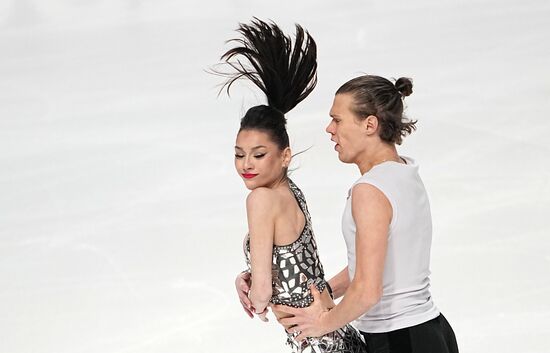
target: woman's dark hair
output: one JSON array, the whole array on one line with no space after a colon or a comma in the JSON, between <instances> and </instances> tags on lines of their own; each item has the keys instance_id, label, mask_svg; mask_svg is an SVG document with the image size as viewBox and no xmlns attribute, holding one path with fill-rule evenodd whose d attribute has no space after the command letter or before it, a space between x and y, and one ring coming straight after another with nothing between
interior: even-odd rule
<instances>
[{"instance_id":1,"label":"woman's dark hair","mask_svg":"<svg viewBox=\"0 0 550 353\"><path fill-rule=\"evenodd\" d=\"M228 94L233 83L240 78L247 78L263 91L267 97L268 105L260 105L250 108L241 120L239 131L251 129L267 132L281 150L289 146L289 140L286 128L286 119L284 115L292 109L312 92L317 82L316 43L306 30L297 24L294 45L289 35L285 35L274 22L268 23L255 18L248 24L240 24L237 30L243 37L227 41L239 44L222 55L221 59L227 63L234 71L230 73L217 73L229 78L221 88L226 88Z\"/></svg>"},{"instance_id":2,"label":"woman's dark hair","mask_svg":"<svg viewBox=\"0 0 550 353\"><path fill-rule=\"evenodd\" d=\"M412 94L412 80L404 77L399 78L394 84L385 78L373 75L365 75L353 79L347 82L338 89L336 94L342 94L347 93L352 95L354 100L352 110L358 118L364 119L370 115L374 115L378 118L380 129L380 138L384 141L391 143L402 144L402 138L406 136L416 129L416 121L407 120L403 115L403 98Z\"/></svg>"}]
</instances>

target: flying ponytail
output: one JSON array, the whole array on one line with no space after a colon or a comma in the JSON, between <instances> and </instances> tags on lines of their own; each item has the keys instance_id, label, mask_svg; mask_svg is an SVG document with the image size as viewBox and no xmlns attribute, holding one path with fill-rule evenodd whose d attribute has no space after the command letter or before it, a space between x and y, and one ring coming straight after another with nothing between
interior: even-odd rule
<instances>
[{"instance_id":1,"label":"flying ponytail","mask_svg":"<svg viewBox=\"0 0 550 353\"><path fill-rule=\"evenodd\" d=\"M237 30L243 37L229 40L228 43L237 43L236 47L229 49L220 59L230 66L233 72L227 73L215 72L228 78L221 89L226 88L228 94L231 87L238 79L246 78L263 91L267 98L268 105L260 105L250 108L241 120L240 130L249 129L256 129L268 132L281 149L289 146L285 115L312 92L316 85L317 79L316 43L306 30L297 24L294 43L274 22L268 23L255 18L248 24L240 24Z\"/></svg>"}]
</instances>

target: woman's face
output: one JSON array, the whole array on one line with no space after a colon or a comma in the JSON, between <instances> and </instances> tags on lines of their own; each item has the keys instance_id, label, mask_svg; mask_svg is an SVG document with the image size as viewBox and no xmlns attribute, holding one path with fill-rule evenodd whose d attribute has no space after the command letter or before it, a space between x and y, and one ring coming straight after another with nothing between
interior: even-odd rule
<instances>
[{"instance_id":1,"label":"woman's face","mask_svg":"<svg viewBox=\"0 0 550 353\"><path fill-rule=\"evenodd\" d=\"M351 108L354 102L352 94L337 94L334 99L330 112L331 120L325 131L331 135L331 141L336 143L335 148L341 161L345 163L356 163L359 155L365 148L365 125L356 118Z\"/></svg>"},{"instance_id":2,"label":"woman's face","mask_svg":"<svg viewBox=\"0 0 550 353\"><path fill-rule=\"evenodd\" d=\"M280 181L283 176L284 168L288 168L290 161L290 150L288 147L281 151L277 145L272 141L267 133L259 130L241 130L237 136L235 150L235 168L243 180L247 188L251 190L261 186L269 187Z\"/></svg>"}]
</instances>

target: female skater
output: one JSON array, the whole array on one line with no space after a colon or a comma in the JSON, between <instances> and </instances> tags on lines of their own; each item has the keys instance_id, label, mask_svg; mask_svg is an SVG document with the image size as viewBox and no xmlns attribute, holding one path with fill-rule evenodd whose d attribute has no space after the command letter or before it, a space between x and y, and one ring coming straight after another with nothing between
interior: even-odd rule
<instances>
[{"instance_id":1,"label":"female skater","mask_svg":"<svg viewBox=\"0 0 550 353\"><path fill-rule=\"evenodd\" d=\"M434 304L430 293L429 268L432 228L430 208L426 191L418 172L418 166L412 158L399 156L395 145L415 129L415 122L404 119L402 98L412 93L412 82L406 78L399 78L395 84L382 77L367 75L350 80L337 90L330 113L332 119L326 129L342 162L356 164L362 176L352 185L343 216L342 224L344 237L348 251L348 266L329 281L336 297L344 296L339 304L331 308L324 307L322 302L315 300L313 305L303 310L277 305L273 309L292 316L278 320L293 332L300 332L296 340L319 336L354 320L366 340L368 352L425 353L442 353L459 352L453 330ZM318 296L316 289L312 287L314 298Z\"/></svg>"},{"instance_id":2,"label":"female skater","mask_svg":"<svg viewBox=\"0 0 550 353\"><path fill-rule=\"evenodd\" d=\"M235 168L250 191L246 203L249 232L245 238L244 250L252 287L247 292L247 312L257 314L265 320L268 304L282 304L297 308L307 307L313 302L310 286L317 290L317 300L323 303L323 307L334 307L333 302L328 290L313 233L310 217L302 191L288 178L287 172L291 157L285 114L309 95L316 85L316 44L310 35L297 25L295 43L274 24L255 19L250 25L241 24L239 28L242 38L232 40L239 45L227 51L221 58L234 70L226 83L227 91L237 79L244 77L250 80L267 95L268 105L260 105L250 108L241 120L235 148ZM295 340L297 333L288 334L287 342L295 352L364 352L364 344L358 332L351 325L342 325L313 338L308 338L300 342ZM275 317L282 318L283 314L274 309Z\"/></svg>"}]
</instances>

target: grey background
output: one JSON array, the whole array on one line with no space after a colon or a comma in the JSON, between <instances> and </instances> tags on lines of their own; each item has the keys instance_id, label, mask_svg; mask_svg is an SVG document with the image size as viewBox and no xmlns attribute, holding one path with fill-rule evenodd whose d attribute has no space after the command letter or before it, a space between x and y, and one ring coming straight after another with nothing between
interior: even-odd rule
<instances>
[{"instance_id":1,"label":"grey background","mask_svg":"<svg viewBox=\"0 0 550 353\"><path fill-rule=\"evenodd\" d=\"M549 2L540 0L528 1L319 1L265 2L242 0L227 1L75 0L0 0L0 352L12 353L271 352L285 352L283 331L272 321L267 324L245 317L232 290L234 275L244 268L240 244L246 231L244 204L246 190L233 169L233 145L239 119L248 107L264 102L260 93L248 85L239 85L230 98L216 95L220 79L203 71L217 62L239 21L248 21L253 16L274 20L289 32L296 21L311 31L319 46L319 85L312 95L288 115L293 151L313 148L295 159L293 178L307 196L324 266L330 276L345 264L345 248L338 226L348 188L360 173L352 166L340 164L324 129L335 89L345 81L364 72L390 77L413 77L415 93L407 99L409 116L419 120L418 131L406 139L399 153L416 158L431 198L434 222L432 290L435 302L454 326L462 352L549 352L550 243L549 236L550 186L549 131L550 89Z\"/></svg>"}]
</instances>

